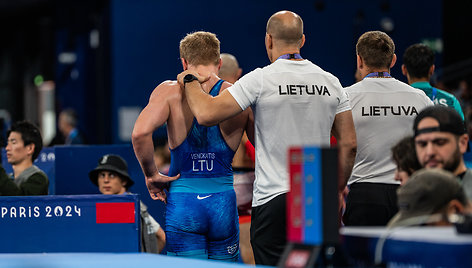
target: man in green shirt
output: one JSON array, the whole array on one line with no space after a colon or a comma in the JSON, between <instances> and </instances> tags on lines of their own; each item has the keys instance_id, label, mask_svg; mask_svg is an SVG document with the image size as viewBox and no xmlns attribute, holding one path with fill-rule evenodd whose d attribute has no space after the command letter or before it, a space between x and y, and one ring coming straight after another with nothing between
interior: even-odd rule
<instances>
[{"instance_id":1,"label":"man in green shirt","mask_svg":"<svg viewBox=\"0 0 472 268\"><path fill-rule=\"evenodd\" d=\"M6 152L8 163L12 165L13 171L13 180L6 176L4 169L0 165L0 195L9 196L38 195L48 195L48 179L46 174L32 163L38 156L42 148L42 138L39 129L31 123L26 121L21 121L12 125L11 129L7 132L7 141Z\"/></svg>"},{"instance_id":2,"label":"man in green shirt","mask_svg":"<svg viewBox=\"0 0 472 268\"><path fill-rule=\"evenodd\" d=\"M407 78L409 84L413 87L423 90L429 98L433 101L435 105L441 105L453 108L460 114L464 121L464 115L459 102L455 96L443 90L432 87L429 81L434 72L435 68L434 62L435 58L434 52L426 45L418 43L412 45L407 48L403 56L402 72Z\"/></svg>"}]
</instances>

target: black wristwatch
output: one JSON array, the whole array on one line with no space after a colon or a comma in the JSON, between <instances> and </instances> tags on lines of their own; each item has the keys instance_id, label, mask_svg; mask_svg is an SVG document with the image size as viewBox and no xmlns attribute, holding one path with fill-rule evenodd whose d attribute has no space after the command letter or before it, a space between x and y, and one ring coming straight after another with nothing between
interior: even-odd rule
<instances>
[{"instance_id":1,"label":"black wristwatch","mask_svg":"<svg viewBox=\"0 0 472 268\"><path fill-rule=\"evenodd\" d=\"M191 74L188 74L184 76L183 81L184 85L189 82L191 82L195 80L199 80L198 79L195 75Z\"/></svg>"}]
</instances>

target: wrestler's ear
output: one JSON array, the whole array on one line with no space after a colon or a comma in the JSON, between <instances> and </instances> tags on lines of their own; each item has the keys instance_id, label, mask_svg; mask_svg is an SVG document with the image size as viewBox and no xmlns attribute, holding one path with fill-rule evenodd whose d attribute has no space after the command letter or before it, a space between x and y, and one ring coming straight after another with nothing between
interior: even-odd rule
<instances>
[{"instance_id":1,"label":"wrestler's ear","mask_svg":"<svg viewBox=\"0 0 472 268\"><path fill-rule=\"evenodd\" d=\"M188 69L188 65L187 61L183 58L181 58L181 61L183 68L184 71Z\"/></svg>"},{"instance_id":2,"label":"wrestler's ear","mask_svg":"<svg viewBox=\"0 0 472 268\"><path fill-rule=\"evenodd\" d=\"M219 71L222 65L222 60L221 57L218 61L218 69Z\"/></svg>"}]
</instances>

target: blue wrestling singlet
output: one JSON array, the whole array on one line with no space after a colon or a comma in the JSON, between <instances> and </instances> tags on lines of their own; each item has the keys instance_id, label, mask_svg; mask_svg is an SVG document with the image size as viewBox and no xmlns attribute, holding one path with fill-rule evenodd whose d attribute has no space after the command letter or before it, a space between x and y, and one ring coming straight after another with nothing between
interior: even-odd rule
<instances>
[{"instance_id":1,"label":"blue wrestling singlet","mask_svg":"<svg viewBox=\"0 0 472 268\"><path fill-rule=\"evenodd\" d=\"M181 175L179 179L171 182L167 200L166 213L167 254L186 257L232 261L237 261L239 256L239 230L236 198L233 186L233 179L231 163L235 152L228 146L221 133L219 125L208 127L199 125L195 118L185 141L171 151L171 164L169 172L169 176ZM218 96L223 80L219 80L210 91L211 96Z\"/></svg>"}]
</instances>

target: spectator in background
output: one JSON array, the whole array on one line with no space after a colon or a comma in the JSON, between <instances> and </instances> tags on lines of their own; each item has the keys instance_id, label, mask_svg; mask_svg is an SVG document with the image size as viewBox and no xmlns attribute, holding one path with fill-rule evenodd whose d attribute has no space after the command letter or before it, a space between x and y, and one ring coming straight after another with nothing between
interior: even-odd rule
<instances>
[{"instance_id":1,"label":"spectator in background","mask_svg":"<svg viewBox=\"0 0 472 268\"><path fill-rule=\"evenodd\" d=\"M130 178L126 161L121 156L110 154L108 154L101 157L96 168L89 172L89 177L93 184L96 185L101 193L106 195L119 194L125 194L129 193L128 190L135 182ZM160 253L164 247L166 242L166 237L164 232L157 221L148 213L146 205L140 201L141 233L141 247L143 252L154 253Z\"/></svg>"},{"instance_id":2,"label":"spectator in background","mask_svg":"<svg viewBox=\"0 0 472 268\"><path fill-rule=\"evenodd\" d=\"M422 168L418 160L416 155L414 138L411 136L407 136L402 139L398 142L391 148L392 158L395 163L397 167L395 173L395 180L400 181L401 185L405 184L411 175L416 171Z\"/></svg>"},{"instance_id":3,"label":"spectator in background","mask_svg":"<svg viewBox=\"0 0 472 268\"><path fill-rule=\"evenodd\" d=\"M396 190L400 183L394 179L396 167L391 157L390 148L407 133L411 131L411 125L416 115L424 108L433 104L425 93L393 78L390 74L390 70L396 62L395 47L393 40L385 33L380 31L370 31L361 35L356 45L357 61L357 67L361 74L362 80L345 89L349 96L357 139L358 148L354 166L348 184L350 189L346 201L346 210L343 219L346 226L383 226L397 213Z\"/></svg>"},{"instance_id":4,"label":"spectator in background","mask_svg":"<svg viewBox=\"0 0 472 268\"><path fill-rule=\"evenodd\" d=\"M457 87L454 91L453 93L457 98L461 104L462 109L464 113L465 118L469 120L468 122L470 122L470 118L472 117L472 90L471 86L472 82L472 77L469 77L461 79L457 82Z\"/></svg>"},{"instance_id":5,"label":"spectator in background","mask_svg":"<svg viewBox=\"0 0 472 268\"><path fill-rule=\"evenodd\" d=\"M457 180L454 174L448 171L435 168L433 169L425 169L415 172L407 182L403 186L398 189L398 203L399 211L388 224L388 227L413 226L427 225L436 226L443 226L452 225L450 218L454 214L463 215L471 212L471 205L461 185Z\"/></svg>"},{"instance_id":6,"label":"spectator in background","mask_svg":"<svg viewBox=\"0 0 472 268\"><path fill-rule=\"evenodd\" d=\"M81 134L78 129L78 116L75 110L70 108L64 110L59 114L58 125L59 130L63 136L65 145L73 145L84 144L84 140Z\"/></svg>"},{"instance_id":7,"label":"spectator in background","mask_svg":"<svg viewBox=\"0 0 472 268\"><path fill-rule=\"evenodd\" d=\"M431 48L423 44L413 44L407 48L403 56L402 72L407 78L408 82L411 86L419 89L425 92L428 97L432 100L435 105L442 105L454 108L461 116L464 121L464 115L460 104L454 95L440 89L433 87L430 83L431 76L433 75L435 68L434 62L435 60L435 55Z\"/></svg>"},{"instance_id":8,"label":"spectator in background","mask_svg":"<svg viewBox=\"0 0 472 268\"><path fill-rule=\"evenodd\" d=\"M26 121L21 121L13 124L7 134L7 141L6 152L7 160L12 166L13 171L12 180L4 175L4 171L2 166L0 173L0 195L14 196L31 195L47 195L49 182L46 174L32 163L38 156L42 148L42 138L39 129L31 123Z\"/></svg>"},{"instance_id":9,"label":"spectator in background","mask_svg":"<svg viewBox=\"0 0 472 268\"><path fill-rule=\"evenodd\" d=\"M451 172L457 176L463 186L468 198L472 200L472 169L468 169L465 165L463 155L467 149L469 139L464 122L457 111L449 107L436 105L422 110L415 119L413 127L415 140L415 147L418 160L422 167L427 168L441 168Z\"/></svg>"},{"instance_id":10,"label":"spectator in background","mask_svg":"<svg viewBox=\"0 0 472 268\"><path fill-rule=\"evenodd\" d=\"M235 56L227 53L221 53L220 58L221 56L222 64L218 73L219 77L228 82L233 84L241 77L242 71Z\"/></svg>"},{"instance_id":11,"label":"spectator in background","mask_svg":"<svg viewBox=\"0 0 472 268\"><path fill-rule=\"evenodd\" d=\"M255 179L255 174L254 170L255 164L254 147L248 139L246 133L244 133L239 146L233 158L232 166L234 179L233 183L236 194L239 218L240 238L240 247L241 257L244 263L249 264L255 264L254 258L250 241L250 236L249 231L250 227L253 184ZM239 79L242 73L242 69L240 68L237 60L233 55L226 53L222 53L221 56L222 64L218 74L221 79L233 84Z\"/></svg>"}]
</instances>

